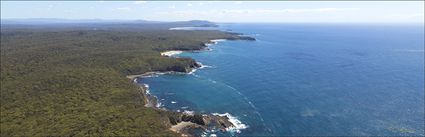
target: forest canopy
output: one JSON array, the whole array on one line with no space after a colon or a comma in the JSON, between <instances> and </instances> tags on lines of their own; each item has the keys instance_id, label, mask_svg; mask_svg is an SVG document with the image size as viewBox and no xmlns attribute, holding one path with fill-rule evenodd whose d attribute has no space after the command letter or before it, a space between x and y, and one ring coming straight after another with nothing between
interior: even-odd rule
<instances>
[{"instance_id":1,"label":"forest canopy","mask_svg":"<svg viewBox=\"0 0 425 137\"><path fill-rule=\"evenodd\" d=\"M1 136L58 136L91 135L113 136L117 135L128 136L167 136L176 134L168 130L167 118L163 112L142 106L144 101L137 95L140 89L124 76L128 75L139 74L151 71L166 71L176 67L184 67L194 62L191 58L171 58L160 56L160 52L168 50L198 50L203 48L205 43L212 39L225 38L234 39L237 35L220 31L203 31L167 30L171 27L194 26L190 23L180 22L176 23L164 23L98 24L43 24L39 25L7 24L2 24L1 33L1 125Z\"/></svg>"}]
</instances>

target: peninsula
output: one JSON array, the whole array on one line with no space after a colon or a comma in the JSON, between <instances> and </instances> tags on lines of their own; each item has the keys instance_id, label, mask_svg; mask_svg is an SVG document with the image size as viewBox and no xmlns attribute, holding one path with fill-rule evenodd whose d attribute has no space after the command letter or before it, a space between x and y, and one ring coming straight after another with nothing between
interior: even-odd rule
<instances>
[{"instance_id":1,"label":"peninsula","mask_svg":"<svg viewBox=\"0 0 425 137\"><path fill-rule=\"evenodd\" d=\"M215 39L240 40L255 40L254 38L243 36L239 34L213 30L198 30L194 31L176 30L167 30L172 27L216 26L212 23L203 21L190 21L186 22L159 22L92 23L71 23L33 24L17 23L2 24L1 35L1 125L2 129L1 136L73 136L77 135L104 136L174 136L185 134L189 135L188 131L195 128L202 129L213 127L223 130L229 127L233 126L226 116L217 116L208 114L171 112L155 107L155 97L146 93L146 88L134 84L130 79L154 72L173 72L186 73L201 66L196 61L190 58L172 58L165 56L161 56L161 52L174 50L183 51L202 50Z\"/></svg>"}]
</instances>

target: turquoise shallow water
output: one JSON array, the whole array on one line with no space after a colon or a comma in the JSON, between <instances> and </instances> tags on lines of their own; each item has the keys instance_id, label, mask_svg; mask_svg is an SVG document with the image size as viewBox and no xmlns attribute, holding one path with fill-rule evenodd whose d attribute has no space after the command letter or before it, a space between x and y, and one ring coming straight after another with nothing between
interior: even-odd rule
<instances>
[{"instance_id":1,"label":"turquoise shallow water","mask_svg":"<svg viewBox=\"0 0 425 137\"><path fill-rule=\"evenodd\" d=\"M220 29L243 33L255 37L258 41L225 41L211 47L211 51L181 54L177 56L191 57L209 67L198 70L192 74L182 75L165 75L137 80L141 83L147 83L150 87L150 92L158 97L164 108L177 111L192 110L205 113L229 113L237 118L248 127L233 135L385 135L424 135L424 26L412 24L390 24L386 25L366 24L223 24Z\"/></svg>"}]
</instances>

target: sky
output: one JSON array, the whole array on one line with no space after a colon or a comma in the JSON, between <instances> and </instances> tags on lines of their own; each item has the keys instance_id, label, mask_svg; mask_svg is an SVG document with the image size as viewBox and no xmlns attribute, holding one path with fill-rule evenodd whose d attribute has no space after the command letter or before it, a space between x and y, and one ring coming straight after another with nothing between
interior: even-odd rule
<instances>
[{"instance_id":1,"label":"sky","mask_svg":"<svg viewBox=\"0 0 425 137\"><path fill-rule=\"evenodd\" d=\"M1 19L16 18L52 18L75 19L112 19L135 20L170 21L199 20L207 20L217 22L417 22L424 23L424 1L409 1L405 2L399 1L360 1L356 2L350 1L252 1L123 1L119 2L113 1L1 1Z\"/></svg>"}]
</instances>

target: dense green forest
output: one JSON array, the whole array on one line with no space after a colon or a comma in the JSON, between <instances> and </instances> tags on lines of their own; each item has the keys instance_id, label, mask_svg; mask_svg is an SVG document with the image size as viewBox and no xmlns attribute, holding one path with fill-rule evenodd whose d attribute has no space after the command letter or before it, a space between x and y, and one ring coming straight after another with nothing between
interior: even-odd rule
<instances>
[{"instance_id":1,"label":"dense green forest","mask_svg":"<svg viewBox=\"0 0 425 137\"><path fill-rule=\"evenodd\" d=\"M172 136L176 134L168 130L170 125L166 114L162 111L144 107L143 101L139 94L140 89L124 76L153 71L183 70L196 62L189 58L171 58L160 56L160 51L171 50L194 50L203 48L205 42L211 39L223 38L234 39L240 36L219 31L185 31L167 30L173 23L168 24L120 24L98 25L94 24L86 25L42 25L38 26L2 25L1 34L1 136L55 136L94 135L113 136L117 135L128 136ZM176 26L183 26L179 22Z\"/></svg>"}]
</instances>

